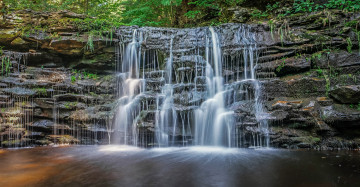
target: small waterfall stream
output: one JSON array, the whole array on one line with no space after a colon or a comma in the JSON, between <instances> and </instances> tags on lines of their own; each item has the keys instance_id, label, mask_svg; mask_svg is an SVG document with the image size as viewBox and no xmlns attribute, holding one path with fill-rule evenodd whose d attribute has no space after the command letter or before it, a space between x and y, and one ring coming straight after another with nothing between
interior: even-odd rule
<instances>
[{"instance_id":1,"label":"small waterfall stream","mask_svg":"<svg viewBox=\"0 0 360 187\"><path fill-rule=\"evenodd\" d=\"M133 35L133 39L131 43L129 43L125 50L122 61L121 72L117 76L119 101L118 99L119 104L115 120L115 138L114 142L127 145L137 145L137 137L135 121L136 117L140 112L140 107L139 103L140 101L138 97L145 89L145 80L139 78L140 72L141 45L140 44L142 41L142 33L134 29Z\"/></svg>"},{"instance_id":2,"label":"small waterfall stream","mask_svg":"<svg viewBox=\"0 0 360 187\"><path fill-rule=\"evenodd\" d=\"M212 54L209 54L209 44L208 39L206 45L206 82L208 94L208 98L205 102L201 104L200 108L195 111L195 121L196 133L195 131L196 144L201 145L227 146L230 147L231 145L231 128L232 116L233 112L225 109L224 99L224 95L225 91L223 90L224 84L222 74L222 63L221 50L218 35L211 26L209 29L211 33L212 45ZM209 59L210 59L208 55L211 55L213 60L210 63ZM214 69L212 68L211 64L213 65Z\"/></svg>"},{"instance_id":3,"label":"small waterfall stream","mask_svg":"<svg viewBox=\"0 0 360 187\"><path fill-rule=\"evenodd\" d=\"M179 39L183 36L179 30L173 29L166 33L152 33L151 28L138 28L132 30L131 40L120 42L118 46L118 67L117 84L118 106L115 118L114 133L111 143L128 145L165 147L170 146L202 145L232 147L269 147L269 133L265 110L262 101L261 83L256 78L256 70L258 57L255 34L251 33L249 27L242 25L232 38L238 41L239 46L235 51L236 58L229 59L229 54L224 53L222 41L224 36L219 34L216 27L204 28L202 37L196 38L199 45L195 51L185 47L189 41ZM146 42L154 42L154 38L160 38L169 45L166 51L162 51L146 46ZM234 108L249 105L251 109L251 114L246 114L252 123L245 122L243 118L239 119L239 114L234 112ZM249 129L248 124L256 124L250 128L256 128L250 136L244 129ZM160 59L163 52L167 53L165 59ZM234 76L229 76L228 71L234 71ZM124 37L120 32L119 36ZM142 78L139 77L142 71Z\"/></svg>"},{"instance_id":4,"label":"small waterfall stream","mask_svg":"<svg viewBox=\"0 0 360 187\"><path fill-rule=\"evenodd\" d=\"M166 64L166 82L162 89L162 94L158 96L157 101L155 125L156 131L155 130L156 141L158 142L159 146L168 146L169 144L169 134L171 134L173 138L174 136L175 138L176 123L177 119L176 118L176 112L173 106L173 97L172 74L172 66L173 56L172 52L173 48L173 38L171 38L170 45L170 52L169 57ZM158 106L160 105L159 101L162 96L164 99L162 106ZM171 133L170 125L174 126L173 127L172 134ZM174 139L171 141L174 142Z\"/></svg>"}]
</instances>

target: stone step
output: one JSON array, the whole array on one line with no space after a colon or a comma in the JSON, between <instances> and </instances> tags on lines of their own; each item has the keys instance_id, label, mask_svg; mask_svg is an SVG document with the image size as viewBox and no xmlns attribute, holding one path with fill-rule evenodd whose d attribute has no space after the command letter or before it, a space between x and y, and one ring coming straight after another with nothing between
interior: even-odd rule
<instances>
[{"instance_id":1,"label":"stone step","mask_svg":"<svg viewBox=\"0 0 360 187\"><path fill-rule=\"evenodd\" d=\"M273 72L258 72L257 74L256 72L256 77L259 78L272 78L276 77L276 74Z\"/></svg>"},{"instance_id":2,"label":"stone step","mask_svg":"<svg viewBox=\"0 0 360 187\"><path fill-rule=\"evenodd\" d=\"M145 78L159 78L164 77L166 76L166 72L163 70L157 70L159 71L154 71L146 72L145 74Z\"/></svg>"},{"instance_id":3,"label":"stone step","mask_svg":"<svg viewBox=\"0 0 360 187\"><path fill-rule=\"evenodd\" d=\"M9 86L7 84L3 83L0 82L0 88L7 88Z\"/></svg>"},{"instance_id":4,"label":"stone step","mask_svg":"<svg viewBox=\"0 0 360 187\"><path fill-rule=\"evenodd\" d=\"M0 95L0 101L9 101L10 97L11 96L5 95Z\"/></svg>"},{"instance_id":5,"label":"stone step","mask_svg":"<svg viewBox=\"0 0 360 187\"><path fill-rule=\"evenodd\" d=\"M36 92L31 89L24 88L20 87L14 87L10 88L6 88L2 90L7 94L10 94L14 96L23 97L28 97L32 96L36 94Z\"/></svg>"},{"instance_id":6,"label":"stone step","mask_svg":"<svg viewBox=\"0 0 360 187\"><path fill-rule=\"evenodd\" d=\"M19 76L20 78L29 80L30 79L34 79L35 78L33 74L21 73Z\"/></svg>"},{"instance_id":7,"label":"stone step","mask_svg":"<svg viewBox=\"0 0 360 187\"><path fill-rule=\"evenodd\" d=\"M273 55L263 56L258 58L258 63L265 63L271 61L278 60L276 59L281 59L288 56L292 56L296 54L295 53L294 51L289 51L291 52L277 53Z\"/></svg>"},{"instance_id":8,"label":"stone step","mask_svg":"<svg viewBox=\"0 0 360 187\"><path fill-rule=\"evenodd\" d=\"M151 79L147 79L145 83L146 83L146 88L147 90L156 91L160 91L165 84L165 78L164 78L160 77L162 78Z\"/></svg>"}]
</instances>

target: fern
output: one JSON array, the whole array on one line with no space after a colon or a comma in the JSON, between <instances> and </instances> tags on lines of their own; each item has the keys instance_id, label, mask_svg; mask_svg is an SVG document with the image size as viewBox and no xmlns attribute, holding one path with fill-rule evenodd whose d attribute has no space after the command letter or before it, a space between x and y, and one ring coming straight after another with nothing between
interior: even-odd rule
<instances>
[{"instance_id":1,"label":"fern","mask_svg":"<svg viewBox=\"0 0 360 187\"><path fill-rule=\"evenodd\" d=\"M347 48L348 52L351 53L352 53L352 42L350 38L348 37L346 40L348 45Z\"/></svg>"}]
</instances>

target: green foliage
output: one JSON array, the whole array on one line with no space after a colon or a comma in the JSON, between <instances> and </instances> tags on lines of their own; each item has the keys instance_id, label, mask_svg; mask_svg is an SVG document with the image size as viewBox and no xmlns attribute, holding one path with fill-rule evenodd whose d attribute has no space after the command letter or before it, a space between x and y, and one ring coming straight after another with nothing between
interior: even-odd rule
<instances>
[{"instance_id":1,"label":"green foliage","mask_svg":"<svg viewBox=\"0 0 360 187\"><path fill-rule=\"evenodd\" d=\"M214 0L197 0L193 2L190 2L187 4L192 5L196 5L197 7L212 8L219 8L218 5L214 4L212 4L216 1Z\"/></svg>"},{"instance_id":2,"label":"green foliage","mask_svg":"<svg viewBox=\"0 0 360 187\"><path fill-rule=\"evenodd\" d=\"M34 88L33 90L38 93L38 94L43 96L47 96L47 92L46 88Z\"/></svg>"},{"instance_id":3,"label":"green foliage","mask_svg":"<svg viewBox=\"0 0 360 187\"><path fill-rule=\"evenodd\" d=\"M285 14L281 14L282 17L287 16L285 15L300 13L307 12L311 12L318 11L326 9L337 9L346 11L351 12L359 12L360 10L360 0L329 0L325 3L321 4L320 3L316 3L315 4L313 0L295 0L294 2L291 10L286 12Z\"/></svg>"},{"instance_id":4,"label":"green foliage","mask_svg":"<svg viewBox=\"0 0 360 187\"><path fill-rule=\"evenodd\" d=\"M295 0L294 4L293 5L294 13L305 12L312 12L314 9L314 2L313 2L309 0Z\"/></svg>"},{"instance_id":5,"label":"green foliage","mask_svg":"<svg viewBox=\"0 0 360 187\"><path fill-rule=\"evenodd\" d=\"M191 19L195 19L197 16L201 14L201 11L197 10L195 11L190 11L184 14L185 16Z\"/></svg>"},{"instance_id":6,"label":"green foliage","mask_svg":"<svg viewBox=\"0 0 360 187\"><path fill-rule=\"evenodd\" d=\"M347 27L351 27L356 29L358 27L359 23L359 21L355 20L351 20L353 21L346 22L345 25Z\"/></svg>"},{"instance_id":7,"label":"green foliage","mask_svg":"<svg viewBox=\"0 0 360 187\"><path fill-rule=\"evenodd\" d=\"M276 2L276 3L272 5L270 4L269 3L266 7L266 9L268 12L273 11L279 8L280 8L280 2Z\"/></svg>"},{"instance_id":8,"label":"green foliage","mask_svg":"<svg viewBox=\"0 0 360 187\"><path fill-rule=\"evenodd\" d=\"M123 22L131 25L148 26L155 26L170 25L173 20L175 16L175 12L173 8L181 4L182 0L160 0L160 4L158 0L125 0L120 4L124 7L123 16Z\"/></svg>"},{"instance_id":9,"label":"green foliage","mask_svg":"<svg viewBox=\"0 0 360 187\"><path fill-rule=\"evenodd\" d=\"M285 67L286 59L288 58L283 57L282 60L281 64L276 68L276 71L279 72Z\"/></svg>"},{"instance_id":10,"label":"green foliage","mask_svg":"<svg viewBox=\"0 0 360 187\"><path fill-rule=\"evenodd\" d=\"M360 103L359 101L358 105L350 104L349 107L353 109L355 109L359 111L360 111Z\"/></svg>"},{"instance_id":11,"label":"green foliage","mask_svg":"<svg viewBox=\"0 0 360 187\"><path fill-rule=\"evenodd\" d=\"M268 23L270 27L271 36L274 41L274 36L273 31L274 33L275 25L274 23L271 19Z\"/></svg>"},{"instance_id":12,"label":"green foliage","mask_svg":"<svg viewBox=\"0 0 360 187\"><path fill-rule=\"evenodd\" d=\"M88 38L86 46L85 45L86 50L90 50L88 51L93 52L94 50L93 35L90 33L88 36Z\"/></svg>"},{"instance_id":13,"label":"green foliage","mask_svg":"<svg viewBox=\"0 0 360 187\"><path fill-rule=\"evenodd\" d=\"M37 11L48 11L69 10L77 13L86 14L90 16L95 16L102 19L111 19L120 18L121 7L119 1L111 0L3 0L6 6L12 10L16 10L31 9Z\"/></svg>"},{"instance_id":14,"label":"green foliage","mask_svg":"<svg viewBox=\"0 0 360 187\"><path fill-rule=\"evenodd\" d=\"M266 11L264 11L264 12L257 9L256 9L251 12L251 16L254 18L259 18L257 19L264 18L268 18L271 13L272 12L277 9L280 8L280 2L275 2L277 3L270 5L272 4L268 4L266 7Z\"/></svg>"},{"instance_id":15,"label":"green foliage","mask_svg":"<svg viewBox=\"0 0 360 187\"><path fill-rule=\"evenodd\" d=\"M319 61L321 59L322 55L322 51L312 54L311 59L316 59L316 57Z\"/></svg>"},{"instance_id":16,"label":"green foliage","mask_svg":"<svg viewBox=\"0 0 360 187\"><path fill-rule=\"evenodd\" d=\"M330 89L331 82L330 81L329 77L327 73L328 73L327 71L322 69L319 67L320 68L316 69L316 73L317 72L319 77L323 77L325 79L326 83L325 87L326 91L326 96L328 96Z\"/></svg>"},{"instance_id":17,"label":"green foliage","mask_svg":"<svg viewBox=\"0 0 360 187\"><path fill-rule=\"evenodd\" d=\"M280 36L281 44L283 47L284 36L284 32L283 27L280 27L278 32Z\"/></svg>"},{"instance_id":18,"label":"green foliage","mask_svg":"<svg viewBox=\"0 0 360 187\"><path fill-rule=\"evenodd\" d=\"M78 71L74 69L73 68L71 78L71 82L74 83L76 82L76 80L88 79L97 80L98 78L97 74L89 73L85 71Z\"/></svg>"},{"instance_id":19,"label":"green foliage","mask_svg":"<svg viewBox=\"0 0 360 187\"><path fill-rule=\"evenodd\" d=\"M322 77L324 73L325 72L321 69L319 68L315 70L317 71L315 72L317 72L319 77Z\"/></svg>"},{"instance_id":20,"label":"green foliage","mask_svg":"<svg viewBox=\"0 0 360 187\"><path fill-rule=\"evenodd\" d=\"M64 105L65 108L67 109L71 109L77 106L78 102L66 102Z\"/></svg>"},{"instance_id":21,"label":"green foliage","mask_svg":"<svg viewBox=\"0 0 360 187\"><path fill-rule=\"evenodd\" d=\"M9 72L10 72L11 66L10 57L5 57L7 56L3 57L2 56L1 63L1 76L8 76Z\"/></svg>"},{"instance_id":22,"label":"green foliage","mask_svg":"<svg viewBox=\"0 0 360 187\"><path fill-rule=\"evenodd\" d=\"M215 25L220 23L229 21L231 18L226 12L228 8L241 5L245 0L154 0L62 0L3 0L6 6L2 8L1 12L5 13L9 11L18 10L31 9L37 11L50 11L69 10L74 12L88 15L89 18L82 20L76 20L79 31L105 31L111 35L112 28L121 25L158 26L176 26L178 27L199 25L201 22L207 25L211 24ZM350 12L356 12L360 11L360 0L329 0L322 4L317 1L311 0L294 0L292 8L283 10L281 9L285 1L269 1L277 3L267 5L265 11L256 9L251 13L252 17L258 19L267 18L277 10L279 9L283 12L277 16L284 17L289 14L318 11L325 9L339 9ZM35 29L31 27L24 30L23 34L28 37ZM329 21L324 19L324 23ZM96 17L96 19L90 18L91 17Z\"/></svg>"},{"instance_id":23,"label":"green foliage","mask_svg":"<svg viewBox=\"0 0 360 187\"><path fill-rule=\"evenodd\" d=\"M325 4L326 7L330 9L339 9L353 12L360 11L360 0L329 0L327 4Z\"/></svg>"},{"instance_id":24,"label":"green foliage","mask_svg":"<svg viewBox=\"0 0 360 187\"><path fill-rule=\"evenodd\" d=\"M270 15L266 12L267 11L263 12L259 10L255 9L255 10L251 12L251 15L252 17L260 19L261 18L265 18L269 16Z\"/></svg>"},{"instance_id":25,"label":"green foliage","mask_svg":"<svg viewBox=\"0 0 360 187\"><path fill-rule=\"evenodd\" d=\"M357 35L358 45L359 51L359 55L360 53L360 31L357 31L356 33Z\"/></svg>"},{"instance_id":26,"label":"green foliage","mask_svg":"<svg viewBox=\"0 0 360 187\"><path fill-rule=\"evenodd\" d=\"M349 37L346 39L348 46L347 47L347 51L350 53L352 53L352 45L353 47L351 39Z\"/></svg>"},{"instance_id":27,"label":"green foliage","mask_svg":"<svg viewBox=\"0 0 360 187\"><path fill-rule=\"evenodd\" d=\"M71 82L74 83L76 82L76 77L77 76L73 75L71 77Z\"/></svg>"}]
</instances>

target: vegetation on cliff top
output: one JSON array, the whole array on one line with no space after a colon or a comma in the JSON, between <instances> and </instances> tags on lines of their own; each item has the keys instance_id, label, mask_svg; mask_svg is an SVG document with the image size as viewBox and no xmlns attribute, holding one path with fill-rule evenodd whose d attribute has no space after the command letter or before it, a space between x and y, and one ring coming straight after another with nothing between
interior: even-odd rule
<instances>
[{"instance_id":1,"label":"vegetation on cliff top","mask_svg":"<svg viewBox=\"0 0 360 187\"><path fill-rule=\"evenodd\" d=\"M162 26L181 27L185 27L203 25L211 25L223 23L231 21L233 16L228 10L234 7L248 7L252 17L264 19L273 16L286 16L297 13L311 12L326 9L339 9L350 12L360 11L360 0L260 0L256 1L248 0L119 0L25 0L0 0L0 9L3 16L16 10L31 9L37 11L51 11L68 10L76 13L88 15L90 17L94 17L98 20L112 24L117 25Z\"/></svg>"}]
</instances>

